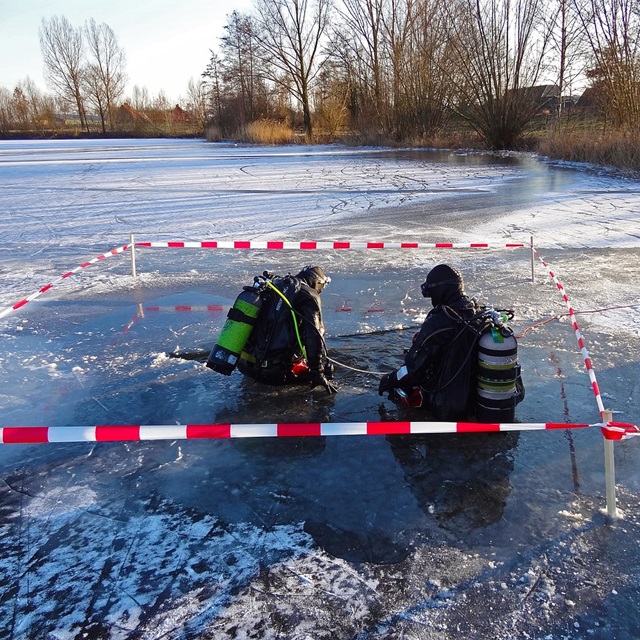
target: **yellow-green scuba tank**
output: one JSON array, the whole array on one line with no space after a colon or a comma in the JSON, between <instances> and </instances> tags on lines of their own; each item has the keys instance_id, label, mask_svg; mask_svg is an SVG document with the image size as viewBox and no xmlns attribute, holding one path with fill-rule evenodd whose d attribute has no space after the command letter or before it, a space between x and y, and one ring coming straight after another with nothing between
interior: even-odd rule
<instances>
[{"instance_id":1,"label":"yellow-green scuba tank","mask_svg":"<svg viewBox=\"0 0 640 640\"><path fill-rule=\"evenodd\" d=\"M482 334L478 343L476 420L482 423L510 423L514 421L516 404L522 399L523 395L517 385L520 375L520 367L517 354L517 342L512 330L502 323L502 318L493 311L494 321Z\"/></svg>"},{"instance_id":2,"label":"yellow-green scuba tank","mask_svg":"<svg viewBox=\"0 0 640 640\"><path fill-rule=\"evenodd\" d=\"M227 319L219 336L216 344L212 350L206 363L207 367L224 375L230 375L236 367L237 361L246 343L252 332L262 305L261 293L264 286L257 279L253 286L245 286L228 312Z\"/></svg>"}]
</instances>

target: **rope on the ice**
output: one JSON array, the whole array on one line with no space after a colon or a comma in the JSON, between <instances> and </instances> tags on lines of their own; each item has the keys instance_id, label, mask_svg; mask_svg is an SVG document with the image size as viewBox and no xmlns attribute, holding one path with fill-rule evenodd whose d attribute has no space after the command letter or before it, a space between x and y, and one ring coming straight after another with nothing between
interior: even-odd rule
<instances>
[{"instance_id":1,"label":"rope on the ice","mask_svg":"<svg viewBox=\"0 0 640 640\"><path fill-rule=\"evenodd\" d=\"M580 330L575 317L575 312L571 305L563 286L558 279L555 274L549 267L537 250L532 249L545 268L561 294L568 309L569 314L579 347L582 354L599 410L601 416L605 410L592 362L590 357Z\"/></svg>"},{"instance_id":2,"label":"rope on the ice","mask_svg":"<svg viewBox=\"0 0 640 640\"><path fill-rule=\"evenodd\" d=\"M553 316L537 322L524 328L520 334L515 336L517 339L521 339L525 337L528 332L539 327L562 318L571 315L568 313L563 313L561 314L557 314ZM575 315L597 314L613 310L624 309L631 309L638 310L639 308L638 304L629 304L627 305L616 305L597 309L578 311L574 311Z\"/></svg>"},{"instance_id":3,"label":"rope on the ice","mask_svg":"<svg viewBox=\"0 0 640 640\"><path fill-rule=\"evenodd\" d=\"M459 243L445 242L428 243L412 242L348 241L246 241L218 241L211 240L207 241L170 241L166 242L154 241L138 241L134 242L134 247L160 248L195 248L218 249L252 249L275 250L338 250L361 249L458 249L518 248L529 247L529 244L517 243L492 244L487 242Z\"/></svg>"},{"instance_id":4,"label":"rope on the ice","mask_svg":"<svg viewBox=\"0 0 640 640\"><path fill-rule=\"evenodd\" d=\"M381 372L356 368L338 361L328 356L327 355L327 360L332 363L345 369L360 373L379 376L382 376L389 372Z\"/></svg>"},{"instance_id":5,"label":"rope on the ice","mask_svg":"<svg viewBox=\"0 0 640 640\"><path fill-rule=\"evenodd\" d=\"M128 249L130 245L123 245L123 246L115 248L84 263L57 278L48 284L42 287L36 292L30 295L11 306L0 311L0 319L17 310L38 297L69 277L77 273L81 270L91 265L101 261L110 256L119 254Z\"/></svg>"},{"instance_id":6,"label":"rope on the ice","mask_svg":"<svg viewBox=\"0 0 640 640\"><path fill-rule=\"evenodd\" d=\"M584 428L596 426L605 429L616 429L615 433L621 438L638 434L637 426L618 423L599 423L594 425L586 423L511 423L419 422L398 421L394 422L314 423L228 424L146 425L48 426L10 426L0 427L0 444L25 444L79 442L103 442L161 440L250 438L269 437L312 437L362 435L401 435L500 432L535 430L558 430Z\"/></svg>"}]
</instances>

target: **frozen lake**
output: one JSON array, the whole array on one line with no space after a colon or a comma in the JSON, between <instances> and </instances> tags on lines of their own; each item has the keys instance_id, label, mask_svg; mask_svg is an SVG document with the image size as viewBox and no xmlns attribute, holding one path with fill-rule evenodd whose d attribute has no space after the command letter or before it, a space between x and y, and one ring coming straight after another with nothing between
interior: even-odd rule
<instances>
[{"instance_id":1,"label":"frozen lake","mask_svg":"<svg viewBox=\"0 0 640 640\"><path fill-rule=\"evenodd\" d=\"M619 421L638 424L640 413L640 261L640 182L597 169L548 163L529 155L325 147L246 147L189 140L115 141L0 141L0 313L54 280L55 287L0 320L0 399L2 426L312 422L355 422L420 419L377 395L379 375L396 367L429 308L418 287L430 268L441 261L456 265L464 274L467 293L498 308L512 308L527 395L516 411L518 422L599 422L598 408L563 298L539 261L532 284L530 251L504 245L533 240L566 289L589 351L605 405ZM603 439L598 428L469 435L381 436L23 445L0 445L0 525L5 548L0 560L0 633L7 638L289 638L299 639L640 638L640 590L638 437L615 444L620 520L605 522ZM329 353L337 362L338 395L330 397L320 390L264 388L235 373L227 378L206 369L198 357L210 349L239 290L265 269L293 274L308 263L321 264L333 279L322 295ZM137 248L137 278L131 276L129 251L106 258L59 282L61 274L128 242L131 233L137 241L349 241L490 243L491 249L267 250Z\"/></svg>"}]
</instances>

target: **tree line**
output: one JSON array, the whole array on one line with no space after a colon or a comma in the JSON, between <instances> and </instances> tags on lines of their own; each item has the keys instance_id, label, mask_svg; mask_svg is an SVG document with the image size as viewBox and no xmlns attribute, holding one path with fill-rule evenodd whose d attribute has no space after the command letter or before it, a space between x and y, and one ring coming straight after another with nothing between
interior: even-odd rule
<instances>
[{"instance_id":1,"label":"tree line","mask_svg":"<svg viewBox=\"0 0 640 640\"><path fill-rule=\"evenodd\" d=\"M91 19L81 27L75 27L64 17L54 17L42 20L39 35L40 46L43 59L45 80L54 93L54 97L41 94L29 79L15 88L11 96L3 95L2 105L7 112L11 109L21 124L27 125L27 118L44 126L59 106L66 111L71 109L77 112L81 128L89 132L88 113L98 115L103 133L114 126L114 111L124 91L127 78L125 71L126 58L113 31L109 26Z\"/></svg>"},{"instance_id":2,"label":"tree line","mask_svg":"<svg viewBox=\"0 0 640 640\"><path fill-rule=\"evenodd\" d=\"M612 126L635 129L640 122L640 4L635 0L255 0L253 13L231 13L218 51L213 53L205 75L209 118L226 134L257 118L297 120L309 139L313 139L315 126L325 131L340 130L382 132L386 138L404 140L432 135L455 119L469 125L490 148L513 148L540 108L540 84L555 85L554 115L558 121L579 79L587 80Z\"/></svg>"},{"instance_id":3,"label":"tree line","mask_svg":"<svg viewBox=\"0 0 640 640\"><path fill-rule=\"evenodd\" d=\"M157 97L152 97L146 88L134 85L131 95L124 97L128 77L126 71L126 55L110 25L90 19L81 26L74 26L64 15L41 19L39 38L46 84L53 93L43 93L29 77L22 81L11 90L0 86L0 134L19 133L48 133L71 128L87 133L130 133L139 129L150 135L167 132L167 127L162 127L163 119L170 118L172 105L162 91ZM197 95L201 89L190 82L188 89ZM194 123L193 129L203 131L204 121Z\"/></svg>"},{"instance_id":4,"label":"tree line","mask_svg":"<svg viewBox=\"0 0 640 640\"><path fill-rule=\"evenodd\" d=\"M560 123L579 82L587 83L608 123L621 130L637 131L640 121L640 4L635 0L254 0L252 12L232 11L200 82L190 82L187 109L192 120L224 137L233 137L254 121L271 121L299 128L310 142L319 135L334 136L346 131L398 141L429 139L455 122L467 125L489 148L515 148L541 108L540 85L553 85L552 120ZM76 29L61 17L42 20L40 39L48 82L57 99L74 106L88 131L87 113L98 116L103 132L114 128L114 108L122 99L126 80L125 56L109 26L91 21ZM37 93L26 83L11 94L0 92L0 125L10 103L14 119L37 110Z\"/></svg>"}]
</instances>

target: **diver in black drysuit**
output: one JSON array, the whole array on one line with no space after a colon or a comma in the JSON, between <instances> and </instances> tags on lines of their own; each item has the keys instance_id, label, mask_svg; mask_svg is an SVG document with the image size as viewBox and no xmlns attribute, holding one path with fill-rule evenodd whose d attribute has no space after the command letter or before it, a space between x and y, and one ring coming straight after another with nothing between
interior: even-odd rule
<instances>
[{"instance_id":1,"label":"diver in black drysuit","mask_svg":"<svg viewBox=\"0 0 640 640\"><path fill-rule=\"evenodd\" d=\"M325 330L322 317L320 294L330 279L321 267L308 266L302 269L294 278L298 281L291 305L295 315L301 342L305 352L307 370L295 368L295 363L301 361L303 357L291 320L287 325L287 331L282 331L280 335L268 336L269 353L259 363L251 354L260 338L260 328L256 327L245 348L238 361L238 369L245 375L257 381L272 385L310 383L311 388L321 386L330 394L337 393L338 385L331 380L333 369L328 362L324 337Z\"/></svg>"},{"instance_id":2,"label":"diver in black drysuit","mask_svg":"<svg viewBox=\"0 0 640 640\"><path fill-rule=\"evenodd\" d=\"M474 384L475 365L474 348L478 335L470 321L480 310L477 304L464 293L462 276L457 270L444 263L431 269L421 288L423 296L431 299L433 306L405 356L403 366L383 376L379 385L379 396L388 391L391 398L402 398L409 406L428 408L435 418L441 420L457 420L468 417L473 411L475 393Z\"/></svg>"}]
</instances>

